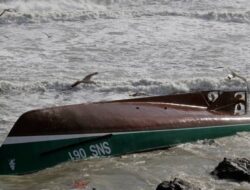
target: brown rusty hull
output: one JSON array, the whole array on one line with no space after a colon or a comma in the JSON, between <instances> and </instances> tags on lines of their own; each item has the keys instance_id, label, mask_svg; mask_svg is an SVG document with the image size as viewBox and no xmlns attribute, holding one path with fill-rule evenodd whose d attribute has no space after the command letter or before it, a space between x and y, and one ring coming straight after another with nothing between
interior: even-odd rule
<instances>
[{"instance_id":1,"label":"brown rusty hull","mask_svg":"<svg viewBox=\"0 0 250 190\"><path fill-rule=\"evenodd\" d=\"M31 111L24 114L17 121L0 149L0 174L23 174L28 172L32 172L70 160L78 160L93 157L113 156L136 152L152 150L207 138L215 138L232 135L238 132L245 131L250 131L250 117L244 116L247 109L246 98L246 92L227 92L213 91L211 92L203 92L163 96L95 103L64 106Z\"/></svg>"},{"instance_id":2,"label":"brown rusty hull","mask_svg":"<svg viewBox=\"0 0 250 190\"><path fill-rule=\"evenodd\" d=\"M8 136L50 135L67 134L106 133L130 131L138 131L153 130L172 129L196 127L217 126L232 124L239 124L250 123L250 117L238 115L238 114L246 111L246 96L245 92L227 92L213 91L218 98L212 99L211 92L203 92L154 97L116 101L74 105L50 108L31 111L24 114L20 117Z\"/></svg>"}]
</instances>

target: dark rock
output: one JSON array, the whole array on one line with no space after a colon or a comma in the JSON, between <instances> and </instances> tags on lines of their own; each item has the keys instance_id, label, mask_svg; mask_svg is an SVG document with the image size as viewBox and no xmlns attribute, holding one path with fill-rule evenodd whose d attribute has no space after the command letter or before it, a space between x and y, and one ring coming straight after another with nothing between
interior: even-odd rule
<instances>
[{"instance_id":1,"label":"dark rock","mask_svg":"<svg viewBox=\"0 0 250 190\"><path fill-rule=\"evenodd\" d=\"M214 139L206 139L202 141L202 144L205 145L212 145L216 144L216 143Z\"/></svg>"},{"instance_id":2,"label":"dark rock","mask_svg":"<svg viewBox=\"0 0 250 190\"><path fill-rule=\"evenodd\" d=\"M157 186L156 190L200 190L200 188L195 187L188 182L178 178L176 178L172 181L164 181Z\"/></svg>"},{"instance_id":3,"label":"dark rock","mask_svg":"<svg viewBox=\"0 0 250 190\"><path fill-rule=\"evenodd\" d=\"M147 94L143 92L138 92L128 95L131 96L136 97L139 96L146 96Z\"/></svg>"},{"instance_id":4,"label":"dark rock","mask_svg":"<svg viewBox=\"0 0 250 190\"><path fill-rule=\"evenodd\" d=\"M224 160L218 164L218 165L211 173L211 174L216 176L221 179L230 179L241 182L241 181L245 181L250 182L250 162L248 159L244 158L240 158L232 159L224 158Z\"/></svg>"}]
</instances>

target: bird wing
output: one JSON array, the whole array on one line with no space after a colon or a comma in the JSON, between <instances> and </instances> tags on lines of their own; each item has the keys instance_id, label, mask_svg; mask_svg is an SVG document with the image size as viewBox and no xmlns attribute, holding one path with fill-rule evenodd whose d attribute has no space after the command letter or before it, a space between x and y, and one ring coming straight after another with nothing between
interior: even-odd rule
<instances>
[{"instance_id":1,"label":"bird wing","mask_svg":"<svg viewBox=\"0 0 250 190\"><path fill-rule=\"evenodd\" d=\"M90 81L90 80L93 76L98 74L98 72L93 72L95 73L92 73L88 75L83 78L82 82L86 82Z\"/></svg>"},{"instance_id":2,"label":"bird wing","mask_svg":"<svg viewBox=\"0 0 250 190\"><path fill-rule=\"evenodd\" d=\"M227 67L227 70L230 72L230 76L231 74L233 78L236 77L236 74L231 68Z\"/></svg>"},{"instance_id":3,"label":"bird wing","mask_svg":"<svg viewBox=\"0 0 250 190\"><path fill-rule=\"evenodd\" d=\"M16 10L13 10L9 8L8 9L4 9L0 14L1 17L5 12L11 12Z\"/></svg>"},{"instance_id":4,"label":"bird wing","mask_svg":"<svg viewBox=\"0 0 250 190\"><path fill-rule=\"evenodd\" d=\"M43 32L41 33L45 34L48 38L50 37L47 33Z\"/></svg>"},{"instance_id":5,"label":"bird wing","mask_svg":"<svg viewBox=\"0 0 250 190\"><path fill-rule=\"evenodd\" d=\"M1 17L6 11L5 8L0 14Z\"/></svg>"},{"instance_id":6,"label":"bird wing","mask_svg":"<svg viewBox=\"0 0 250 190\"><path fill-rule=\"evenodd\" d=\"M73 87L74 87L81 83L81 81L77 81L70 86Z\"/></svg>"},{"instance_id":7,"label":"bird wing","mask_svg":"<svg viewBox=\"0 0 250 190\"><path fill-rule=\"evenodd\" d=\"M247 82L247 79L244 77L243 77L237 73L233 71L233 70L229 68L229 72L230 71L232 76L235 77L237 77L246 82Z\"/></svg>"}]
</instances>

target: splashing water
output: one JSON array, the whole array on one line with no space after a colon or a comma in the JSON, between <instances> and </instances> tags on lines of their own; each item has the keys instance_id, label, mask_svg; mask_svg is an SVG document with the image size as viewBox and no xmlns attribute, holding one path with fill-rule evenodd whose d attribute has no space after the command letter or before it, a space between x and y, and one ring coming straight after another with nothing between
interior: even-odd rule
<instances>
[{"instance_id":1,"label":"splashing water","mask_svg":"<svg viewBox=\"0 0 250 190\"><path fill-rule=\"evenodd\" d=\"M240 90L247 88L238 78L230 81L226 79L227 73L226 68L232 68L249 80L250 40L249 32L250 28L250 1L244 0L158 0L154 1L146 0L31 0L0 0L0 12L7 7L16 10L3 14L0 18L0 139L1 143L14 123L21 114L29 110L53 106L127 98L133 93L142 92L148 95L160 95L201 90ZM74 163L65 163L34 174L22 176L3 176L0 180L0 189L74 189L74 182L83 181L87 183L89 189L95 188L104 190L131 189L155 189L156 185L163 180L169 180L175 177L180 177L194 183L203 189L250 189L249 184L245 183L239 184L227 181L219 181L210 176L209 172L225 157L249 157L249 150L250 138L248 133L241 133L232 137L222 138L209 143L205 141L183 144L171 149L139 154L128 155L118 158L92 159ZM69 85L93 72L100 72L92 79L98 84L94 85L80 85L73 89Z\"/></svg>"}]
</instances>

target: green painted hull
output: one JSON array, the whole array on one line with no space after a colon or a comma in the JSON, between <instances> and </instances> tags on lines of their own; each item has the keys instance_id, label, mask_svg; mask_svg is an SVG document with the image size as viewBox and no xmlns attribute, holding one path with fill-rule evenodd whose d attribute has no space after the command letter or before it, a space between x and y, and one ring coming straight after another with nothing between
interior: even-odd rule
<instances>
[{"instance_id":1,"label":"green painted hull","mask_svg":"<svg viewBox=\"0 0 250 190\"><path fill-rule=\"evenodd\" d=\"M107 134L100 137L90 137L70 139L45 141L41 142L22 143L12 144L3 144L0 150L0 174L22 174L34 172L57 164L65 161L85 159L92 157L114 156L162 148L172 146L177 144L205 139L210 139L233 135L239 132L246 131L250 131L250 124L242 124L238 125L233 125L209 127L194 128L174 129L151 131L147 131L127 132Z\"/></svg>"}]
</instances>

